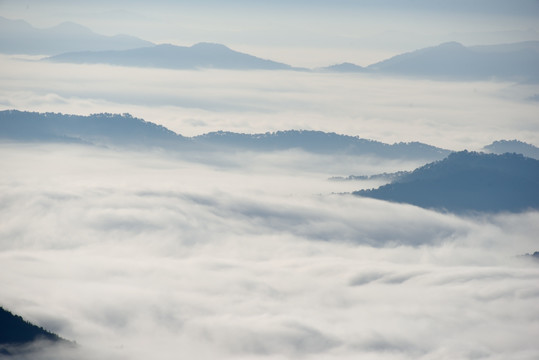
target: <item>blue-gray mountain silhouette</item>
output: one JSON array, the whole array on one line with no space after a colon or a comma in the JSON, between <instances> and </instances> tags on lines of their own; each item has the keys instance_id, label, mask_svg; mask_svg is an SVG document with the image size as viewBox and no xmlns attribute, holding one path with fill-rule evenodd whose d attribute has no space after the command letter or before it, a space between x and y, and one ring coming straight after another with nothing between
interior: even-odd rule
<instances>
[{"instance_id":1,"label":"blue-gray mountain silhouette","mask_svg":"<svg viewBox=\"0 0 539 360\"><path fill-rule=\"evenodd\" d=\"M15 110L0 111L0 139L19 141L50 142L66 142L135 148L155 147L180 150L215 151L276 151L296 149L319 154L335 154L366 155L399 159L418 159L429 161L444 158L450 151L418 142L389 144L346 135L316 131L291 130L260 134L241 134L221 131L188 138L175 133L162 126L133 117L127 114L96 114L88 116L68 115L49 113L23 112Z\"/></svg>"},{"instance_id":2,"label":"blue-gray mountain silhouette","mask_svg":"<svg viewBox=\"0 0 539 360\"><path fill-rule=\"evenodd\" d=\"M539 251L535 251L534 253L528 253L524 255L523 256L531 259L537 261L539 261Z\"/></svg>"},{"instance_id":3,"label":"blue-gray mountain silhouette","mask_svg":"<svg viewBox=\"0 0 539 360\"><path fill-rule=\"evenodd\" d=\"M108 36L98 35L87 28L74 23L64 23L49 29L37 29L22 20L10 20L0 16L0 52L7 53L56 55L47 59L51 61L73 63L99 63L125 66L154 67L174 69L220 68L225 69L308 70L230 50L225 45L201 43L188 47L163 44L158 45L127 35ZM329 66L318 70L337 72L362 72L443 79L472 80L489 80L494 79L524 82L539 82L539 41L528 41L519 43L495 45L466 47L456 42L451 42L398 55L386 60L364 67L348 62Z\"/></svg>"},{"instance_id":4,"label":"blue-gray mountain silhouette","mask_svg":"<svg viewBox=\"0 0 539 360\"><path fill-rule=\"evenodd\" d=\"M507 153L500 155L464 151L451 154L443 160L427 164L400 178L394 182L375 189L353 192L357 195L396 202L413 204L422 207L448 211L458 213L471 211L488 212L500 212L504 211L517 212L532 209L539 209L539 161L516 154Z\"/></svg>"},{"instance_id":5,"label":"blue-gray mountain silhouette","mask_svg":"<svg viewBox=\"0 0 539 360\"><path fill-rule=\"evenodd\" d=\"M388 158L405 158L440 159L446 156L451 151L418 142L387 144L380 142L347 135L318 131L296 130L288 130L269 133L255 134L245 134L220 131L202 135L192 138L198 143L208 147L240 149L260 151L268 151L298 149L314 153L325 154L333 154L338 153L354 155L370 155Z\"/></svg>"},{"instance_id":6,"label":"blue-gray mountain silhouette","mask_svg":"<svg viewBox=\"0 0 539 360\"><path fill-rule=\"evenodd\" d=\"M335 72L341 72L345 73L354 72L368 72L370 71L366 68L349 62L345 62L343 63L337 64L321 68L320 70L322 71Z\"/></svg>"},{"instance_id":7,"label":"blue-gray mountain silhouette","mask_svg":"<svg viewBox=\"0 0 539 360\"><path fill-rule=\"evenodd\" d=\"M539 148L531 144L526 143L518 140L498 140L500 141L495 141L491 144L483 147L483 151L485 152L497 154L510 153L515 153L522 154L527 157L533 158L539 160Z\"/></svg>"},{"instance_id":8,"label":"blue-gray mountain silhouette","mask_svg":"<svg viewBox=\"0 0 539 360\"><path fill-rule=\"evenodd\" d=\"M539 41L528 41L519 43L499 45L466 47L456 42L445 43L438 46L426 48L403 54L388 59L368 66L367 70L377 73L447 79L475 80L480 79L499 79L519 81L539 81Z\"/></svg>"},{"instance_id":9,"label":"blue-gray mountain silhouette","mask_svg":"<svg viewBox=\"0 0 539 360\"><path fill-rule=\"evenodd\" d=\"M0 307L0 357L4 356L17 355L22 345L26 345L38 340L50 343L72 344L55 334L24 320L21 316L15 315L2 307Z\"/></svg>"},{"instance_id":10,"label":"blue-gray mountain silhouette","mask_svg":"<svg viewBox=\"0 0 539 360\"><path fill-rule=\"evenodd\" d=\"M47 61L72 63L103 64L107 64L124 66L149 67L173 69L195 69L210 68L244 70L290 70L294 69L289 65L264 59L232 50L224 45L211 43L199 43L189 47L164 44L143 48L118 51L80 52L66 53L46 58Z\"/></svg>"},{"instance_id":11,"label":"blue-gray mountain silhouette","mask_svg":"<svg viewBox=\"0 0 539 360\"><path fill-rule=\"evenodd\" d=\"M0 52L13 54L52 55L66 52L83 51L122 50L128 49L145 47L154 45L153 43L139 39L135 37L125 35L107 36L96 34L86 27L70 22L63 23L54 27L45 29L39 29L35 28L26 22L21 20L11 20L0 16Z\"/></svg>"},{"instance_id":12,"label":"blue-gray mountain silhouette","mask_svg":"<svg viewBox=\"0 0 539 360\"><path fill-rule=\"evenodd\" d=\"M177 134L162 126L133 117L128 114L110 114L106 113L87 116L71 115L52 113L22 112L15 110L0 111L0 138L19 141L78 143L100 145L111 145L133 147L156 147L167 148L176 147L187 139Z\"/></svg>"},{"instance_id":13,"label":"blue-gray mountain silhouette","mask_svg":"<svg viewBox=\"0 0 539 360\"><path fill-rule=\"evenodd\" d=\"M341 176L337 176L331 177L327 180L334 181L356 181L375 180L379 180L394 181L410 173L409 171L399 171L395 172L389 173L386 172L378 174L366 175L350 175L345 177Z\"/></svg>"}]
</instances>

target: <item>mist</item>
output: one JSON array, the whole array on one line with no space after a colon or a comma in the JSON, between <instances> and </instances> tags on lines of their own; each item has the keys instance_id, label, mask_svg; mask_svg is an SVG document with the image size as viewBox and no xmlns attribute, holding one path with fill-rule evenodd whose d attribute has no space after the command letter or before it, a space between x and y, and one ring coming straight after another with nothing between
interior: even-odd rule
<instances>
[{"instance_id":1,"label":"mist","mask_svg":"<svg viewBox=\"0 0 539 360\"><path fill-rule=\"evenodd\" d=\"M24 345L0 344L0 357L11 351L10 360L89 359L125 360L152 359L402 359L520 359L539 359L539 264L536 258L539 211L453 213L352 195L358 190L377 188L389 179L334 181L330 178L410 171L426 164L419 160L390 159L350 152L309 152L293 148L282 151L235 147L219 148L219 142L161 148L155 135L146 147L136 141L163 129L143 123L153 131L137 133L122 149L123 128L100 127L99 133L110 141L91 143L73 133L41 131L29 137L13 124L31 111L84 115L100 113L128 114L190 137L217 131L256 134L285 130L313 130L356 136L389 144L414 141L449 150L479 150L497 140L520 140L509 144L521 148L539 146L539 89L533 70L521 77L510 71L488 73L483 81L417 78L376 73L339 73L320 69L345 62L366 66L402 53L457 40L465 46L512 43L539 40L538 3L534 0L511 3L499 0L455 1L244 1L92 1L0 1L0 16L24 38L26 29L53 27L68 20L83 26L63 24L54 36L42 37L58 45L67 30L81 46L98 35L128 34L136 44L165 43L187 46L202 42L218 43L253 56L285 63L302 71L221 70L217 69L177 70L100 65L55 63L43 58L56 53L50 48L19 47L27 54L13 54L10 49L0 49L0 110L19 110L2 119L9 134L0 137L0 306L72 342L51 345L41 340ZM139 121L125 115L126 132ZM536 44L524 50L536 54Z\"/></svg>"},{"instance_id":2,"label":"mist","mask_svg":"<svg viewBox=\"0 0 539 360\"><path fill-rule=\"evenodd\" d=\"M65 21L80 23L99 33L109 35L130 34L152 42L190 45L202 41L222 43L239 50L296 66L317 67L348 61L364 66L404 52L449 41L457 41L467 45L495 44L539 39L537 20L539 8L535 0L521 0L514 4L503 1L437 1L396 1L392 0L374 1L273 1L269 4L262 1L229 1L225 3L209 0L193 2L158 0L150 4L140 1L95 1L88 3L57 0L47 2L3 0L0 6L3 16L15 19L23 18L39 28L51 27Z\"/></svg>"},{"instance_id":3,"label":"mist","mask_svg":"<svg viewBox=\"0 0 539 360\"><path fill-rule=\"evenodd\" d=\"M435 81L352 74L318 73L285 71L253 71L243 72L220 70L183 71L171 70L132 68L97 65L54 64L20 60L2 55L0 75L3 85L0 91L0 108L84 114L107 112L116 113L128 112L137 117L160 124L182 135L191 136L219 130L250 133L295 129L316 130L340 133L390 143L404 141L418 141L454 150L478 149L496 140L516 138L534 144L539 144L536 115L539 105L534 99L539 91L536 84L517 84L505 82L477 82Z\"/></svg>"},{"instance_id":4,"label":"mist","mask_svg":"<svg viewBox=\"0 0 539 360\"><path fill-rule=\"evenodd\" d=\"M332 170L297 169L287 153L231 155L237 161L234 166L206 163L176 154L124 152L86 146L3 143L2 148L0 253L2 266L3 304L31 321L78 342L76 348L45 348L32 358L170 359L179 357L216 358L356 358L362 356L378 359L457 358L533 358L539 354L535 340L539 332L535 319L539 314L537 285L539 269L533 261L519 255L536 251L535 235L539 229L539 212L461 217L403 205L337 194L350 184L326 181ZM364 171L389 171L395 164L378 162L376 168L366 160ZM307 154L296 153L297 164L308 159ZM355 188L372 186L355 181Z\"/></svg>"}]
</instances>

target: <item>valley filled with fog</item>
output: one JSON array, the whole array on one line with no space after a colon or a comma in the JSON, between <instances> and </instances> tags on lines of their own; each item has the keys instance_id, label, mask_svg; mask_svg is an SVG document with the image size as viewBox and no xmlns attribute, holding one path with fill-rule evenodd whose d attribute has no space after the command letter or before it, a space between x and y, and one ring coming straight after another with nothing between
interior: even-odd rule
<instances>
[{"instance_id":1,"label":"valley filled with fog","mask_svg":"<svg viewBox=\"0 0 539 360\"><path fill-rule=\"evenodd\" d=\"M200 161L182 153L138 152L77 145L2 143L1 148L1 263L11 271L0 273L4 304L21 312L44 327L78 343L77 349L55 347L40 351L41 356L124 359L195 357L200 358L290 358L299 357L332 359L366 357L377 359L457 358L530 358L537 354L535 344L539 272L535 260L520 255L535 251L539 219L537 211L514 214L495 214L466 217L337 193L378 186L382 183L327 181L329 176L350 172L371 174L397 170L395 162L358 157L341 162L333 158L330 166L314 166L312 155L300 151L214 155L213 161Z\"/></svg>"},{"instance_id":2,"label":"valley filled with fog","mask_svg":"<svg viewBox=\"0 0 539 360\"><path fill-rule=\"evenodd\" d=\"M453 1L245 1L88 1L0 1L0 357L14 360L309 359L439 360L444 359L530 360L539 358L539 120L539 52L538 3L526 0L512 4L501 0ZM20 326L22 337L12 336Z\"/></svg>"}]
</instances>

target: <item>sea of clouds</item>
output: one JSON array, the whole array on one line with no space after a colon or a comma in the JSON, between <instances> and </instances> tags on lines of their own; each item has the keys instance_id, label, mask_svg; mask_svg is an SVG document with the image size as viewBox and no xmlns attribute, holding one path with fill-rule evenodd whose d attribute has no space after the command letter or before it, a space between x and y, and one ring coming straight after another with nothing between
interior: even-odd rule
<instances>
[{"instance_id":1,"label":"sea of clouds","mask_svg":"<svg viewBox=\"0 0 539 360\"><path fill-rule=\"evenodd\" d=\"M537 120L539 86L535 84L518 84L502 82L480 82L436 81L351 74L280 71L238 71L210 70L188 71L96 65L57 64L37 61L33 58L24 60L19 56L2 56L0 58L0 109L13 109L46 112L60 112L80 115L105 112L127 113L164 126L182 135L191 136L221 130L248 133L264 133L268 131L299 129L335 132L389 143L405 141L418 141L454 150L476 150L499 139L516 139L538 145L539 124Z\"/></svg>"},{"instance_id":2,"label":"sea of clouds","mask_svg":"<svg viewBox=\"0 0 539 360\"><path fill-rule=\"evenodd\" d=\"M329 176L378 172L398 170L398 164L370 159L322 159L318 165L313 157L300 152L261 154L219 154L213 159L193 159L189 154L153 152L140 153L73 145L16 144L4 142L0 146L0 263L1 305L37 324L78 343L76 347L51 347L32 353L33 359L171 359L186 358L209 359L474 359L533 359L538 357L539 315L539 264L521 254L538 251L539 213L456 216L410 206L354 197L341 193L380 184L327 181Z\"/></svg>"}]
</instances>

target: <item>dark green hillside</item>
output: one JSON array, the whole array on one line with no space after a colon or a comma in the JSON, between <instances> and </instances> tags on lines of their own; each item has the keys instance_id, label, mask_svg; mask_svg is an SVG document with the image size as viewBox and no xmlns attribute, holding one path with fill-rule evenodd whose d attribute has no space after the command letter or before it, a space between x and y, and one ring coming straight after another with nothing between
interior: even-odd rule
<instances>
[{"instance_id":1,"label":"dark green hillside","mask_svg":"<svg viewBox=\"0 0 539 360\"><path fill-rule=\"evenodd\" d=\"M11 344L25 344L40 339L52 341L54 342L63 340L59 336L48 331L42 328L25 321L21 316L15 315L1 307L0 308L0 345Z\"/></svg>"},{"instance_id":2,"label":"dark green hillside","mask_svg":"<svg viewBox=\"0 0 539 360\"><path fill-rule=\"evenodd\" d=\"M497 155L463 151L451 154L445 159L425 165L391 183L375 189L357 191L355 195L396 202L412 204L417 206L459 213L471 211L488 212L518 212L530 209L539 209L539 161L516 154L507 154Z\"/></svg>"}]
</instances>

